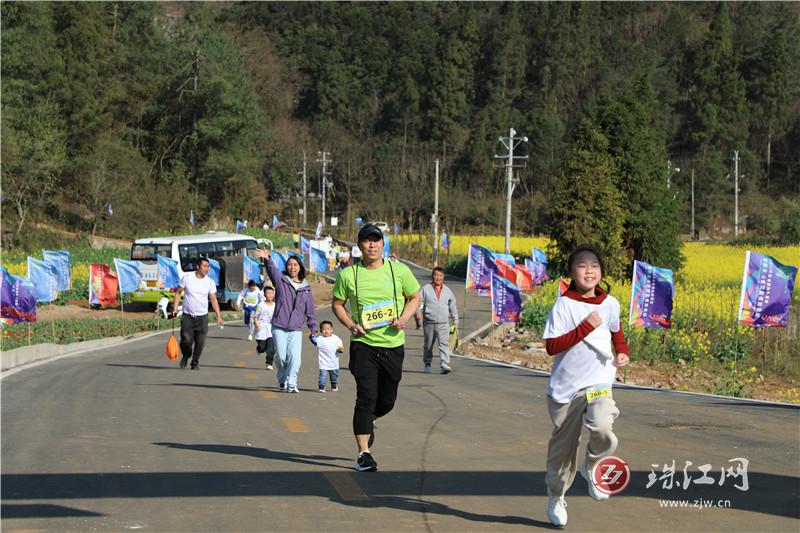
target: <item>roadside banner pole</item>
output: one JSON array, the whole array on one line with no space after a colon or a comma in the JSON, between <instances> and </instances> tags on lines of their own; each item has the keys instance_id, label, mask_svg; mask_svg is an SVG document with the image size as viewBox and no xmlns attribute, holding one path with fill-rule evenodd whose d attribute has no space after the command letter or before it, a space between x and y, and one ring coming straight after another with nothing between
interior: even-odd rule
<instances>
[{"instance_id":1,"label":"roadside banner pole","mask_svg":"<svg viewBox=\"0 0 800 533\"><path fill-rule=\"evenodd\" d=\"M124 305L124 301L123 294L124 293L120 292L120 302L122 317L122 325L123 337L126 336L125 326Z\"/></svg>"},{"instance_id":2,"label":"roadside banner pole","mask_svg":"<svg viewBox=\"0 0 800 533\"><path fill-rule=\"evenodd\" d=\"M28 343L30 347L32 343L32 332L31 323L29 322L27 323L28 327Z\"/></svg>"},{"instance_id":3,"label":"roadside banner pole","mask_svg":"<svg viewBox=\"0 0 800 533\"><path fill-rule=\"evenodd\" d=\"M53 344L57 344L56 338L55 325L55 314L54 312L51 318L51 324L53 339ZM54 304L51 303L51 307L52 307L51 311L54 311Z\"/></svg>"}]
</instances>

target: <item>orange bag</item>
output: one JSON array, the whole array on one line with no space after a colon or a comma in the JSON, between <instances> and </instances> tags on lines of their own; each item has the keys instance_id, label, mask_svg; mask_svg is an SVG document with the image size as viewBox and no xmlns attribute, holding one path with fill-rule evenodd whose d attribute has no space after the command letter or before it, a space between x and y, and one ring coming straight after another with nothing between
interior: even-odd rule
<instances>
[{"instance_id":1,"label":"orange bag","mask_svg":"<svg viewBox=\"0 0 800 533\"><path fill-rule=\"evenodd\" d=\"M175 336L171 335L168 341L166 349L166 355L170 360L174 360L178 358L180 353L179 345L177 340Z\"/></svg>"}]
</instances>

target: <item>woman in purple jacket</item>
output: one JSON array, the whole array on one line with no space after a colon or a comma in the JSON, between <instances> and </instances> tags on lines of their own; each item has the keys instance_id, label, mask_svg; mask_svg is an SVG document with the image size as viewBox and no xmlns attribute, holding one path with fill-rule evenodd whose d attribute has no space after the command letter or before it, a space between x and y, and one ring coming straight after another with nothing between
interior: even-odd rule
<instances>
[{"instance_id":1,"label":"woman in purple jacket","mask_svg":"<svg viewBox=\"0 0 800 533\"><path fill-rule=\"evenodd\" d=\"M276 290L276 306L272 321L272 332L276 350L277 376L279 386L282 391L298 394L297 378L301 363L302 339L302 328L305 321L310 331L309 337L317 335L318 330L312 291L305 279L306 272L304 267L297 257L292 256L287 259L285 271L281 272L271 259L271 252L257 249L256 254L266 260L267 272Z\"/></svg>"}]
</instances>

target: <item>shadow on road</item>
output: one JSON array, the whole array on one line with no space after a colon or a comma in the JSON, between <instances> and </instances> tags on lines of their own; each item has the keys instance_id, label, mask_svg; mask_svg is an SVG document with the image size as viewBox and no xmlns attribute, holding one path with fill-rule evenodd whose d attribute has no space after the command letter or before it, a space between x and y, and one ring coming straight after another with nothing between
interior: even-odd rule
<instances>
[{"instance_id":1,"label":"shadow on road","mask_svg":"<svg viewBox=\"0 0 800 533\"><path fill-rule=\"evenodd\" d=\"M4 474L0 477L3 503L16 500L60 500L106 498L233 497L266 496L316 496L339 500L339 496L326 478L324 470L312 471L266 471L102 473ZM348 505L383 505L405 509L415 505L421 511L420 492L424 499L439 496L480 496L489 497L520 496L545 497L544 472L484 471L383 471L375 474L361 475L353 473L353 478L370 500L362 503L344 502ZM732 509L792 518L800 517L799 503L797 498L798 478L790 476L750 472L747 493L733 487L735 480L728 480L724 486L691 486L684 490L677 482L672 490L661 489L661 482L647 490L648 471L634 471L627 490L614 498L637 497L658 500L729 500ZM350 468L327 462L344 458L300 454L239 446L171 443L154 443L175 449L250 456L264 459L341 469ZM491 521L491 516L473 515L436 504L428 512L457 513L468 519ZM566 496L588 498L585 482L578 478ZM528 520L523 518L501 517L497 520ZM665 507L654 501L653 510ZM421 492L420 483L424 475L424 485Z\"/></svg>"},{"instance_id":2,"label":"shadow on road","mask_svg":"<svg viewBox=\"0 0 800 533\"><path fill-rule=\"evenodd\" d=\"M1 504L0 514L3 519L24 518L52 518L75 517L93 517L104 516L104 514L67 507L59 505L45 504Z\"/></svg>"},{"instance_id":3,"label":"shadow on road","mask_svg":"<svg viewBox=\"0 0 800 533\"><path fill-rule=\"evenodd\" d=\"M350 470L351 466L344 466L322 461L334 461L338 460L351 462L352 458L346 457L337 457L321 455L305 455L288 452L273 451L269 449L245 446L205 444L187 444L164 442L155 442L153 444L174 449L186 450L234 455L240 455L264 459L337 468Z\"/></svg>"}]
</instances>

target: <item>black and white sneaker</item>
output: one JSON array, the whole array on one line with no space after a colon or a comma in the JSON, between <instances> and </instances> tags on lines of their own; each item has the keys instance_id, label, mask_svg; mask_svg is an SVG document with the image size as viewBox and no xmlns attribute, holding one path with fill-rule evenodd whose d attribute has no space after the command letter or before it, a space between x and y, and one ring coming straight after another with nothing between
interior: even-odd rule
<instances>
[{"instance_id":1,"label":"black and white sneaker","mask_svg":"<svg viewBox=\"0 0 800 533\"><path fill-rule=\"evenodd\" d=\"M360 453L357 459L355 466L355 470L361 472L372 472L377 471L378 467L376 462L368 450Z\"/></svg>"}]
</instances>

